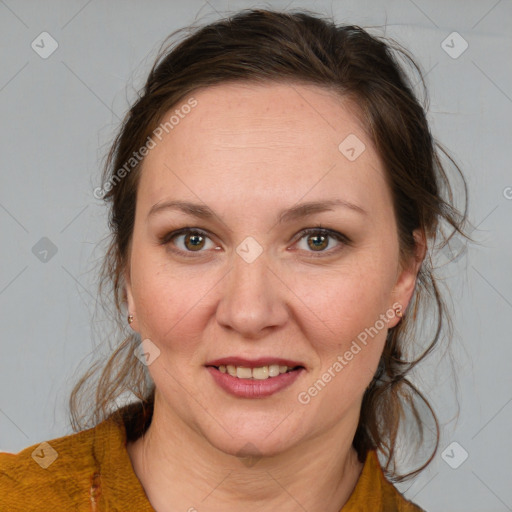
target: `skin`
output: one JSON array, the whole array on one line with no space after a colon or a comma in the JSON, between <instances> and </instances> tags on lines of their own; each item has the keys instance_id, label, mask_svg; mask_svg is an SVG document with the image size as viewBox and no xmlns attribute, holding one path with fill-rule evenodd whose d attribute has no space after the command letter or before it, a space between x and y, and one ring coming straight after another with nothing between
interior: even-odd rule
<instances>
[{"instance_id":1,"label":"skin","mask_svg":"<svg viewBox=\"0 0 512 512\"><path fill-rule=\"evenodd\" d=\"M417 232L418 252L405 264L399 261L398 237L391 196L380 159L361 125L353 104L332 92L312 85L235 83L208 87L193 94L199 104L145 157L138 191L134 230L125 277L129 312L135 316L131 327L158 347L161 354L147 367L156 385L154 417L146 435L127 446L134 470L156 511L186 510L213 511L224 510L339 511L352 493L362 468L352 444L359 417L363 394L375 373L388 330L401 319L394 316L306 406L296 398L316 382L351 345L352 341L398 302L407 309L425 249ZM248 358L279 357L299 361L306 369L291 386L269 397L257 399L235 398L216 386L204 363L228 355ZM277 224L278 213L299 203L339 199L359 206L365 213L341 206ZM188 201L208 206L216 213L212 219L202 219L168 208L148 217L151 206L170 200ZM158 239L183 227L198 228L209 233L199 251L182 235L163 245ZM350 237L347 244L330 237L319 250L311 243L317 234L303 235L300 231L320 225ZM367 147L355 161L349 161L337 147L350 134L355 134ZM238 255L235 249L250 235L264 250L251 264Z\"/></svg>"}]
</instances>

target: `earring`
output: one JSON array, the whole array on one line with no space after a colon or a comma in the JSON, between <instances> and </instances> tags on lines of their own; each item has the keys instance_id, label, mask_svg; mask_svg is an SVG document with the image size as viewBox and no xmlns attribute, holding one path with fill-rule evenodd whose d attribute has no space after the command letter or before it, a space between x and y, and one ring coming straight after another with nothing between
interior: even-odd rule
<instances>
[{"instance_id":1,"label":"earring","mask_svg":"<svg viewBox=\"0 0 512 512\"><path fill-rule=\"evenodd\" d=\"M400 318L404 317L403 316L403 312L400 308L396 308L398 309L395 309L395 315Z\"/></svg>"},{"instance_id":2,"label":"earring","mask_svg":"<svg viewBox=\"0 0 512 512\"><path fill-rule=\"evenodd\" d=\"M128 323L131 324L133 322L134 318L133 314L129 314L127 318Z\"/></svg>"}]
</instances>

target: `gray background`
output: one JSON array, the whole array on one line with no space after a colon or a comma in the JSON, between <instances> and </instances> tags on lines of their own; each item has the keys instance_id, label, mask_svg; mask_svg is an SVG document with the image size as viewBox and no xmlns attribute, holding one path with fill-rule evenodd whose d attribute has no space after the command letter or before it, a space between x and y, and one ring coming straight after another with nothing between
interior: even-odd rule
<instances>
[{"instance_id":1,"label":"gray background","mask_svg":"<svg viewBox=\"0 0 512 512\"><path fill-rule=\"evenodd\" d=\"M509 220L512 212L511 133L512 118L511 59L512 4L511 0L449 1L404 0L381 2L375 0L254 2L209 0L171 1L0 1L0 99L1 127L0 216L1 240L0 291L1 339L0 450L15 452L27 446L71 433L66 402L75 379L86 369L100 343L91 326L96 300L96 271L101 252L99 242L107 234L105 209L93 195L106 149L137 88L141 86L160 42L172 31L197 20L210 21L243 7L306 8L334 16L337 21L377 27L409 48L427 74L432 131L462 166L469 184L470 218L480 245L473 246L445 270L445 282L452 294L457 335L453 348L457 381L453 380L443 354L426 361L417 381L437 409L443 425L440 452L429 468L413 481L400 486L407 496L429 511L512 511L511 461L512 389L510 320L512 316L512 233ZM56 51L44 60L30 45L45 30L59 43ZM442 42L456 30L469 46L457 59L443 49ZM452 36L446 42L452 54L461 52L463 41ZM461 461L465 451L469 456L456 470L449 466ZM55 245L56 254L40 252Z\"/></svg>"}]
</instances>

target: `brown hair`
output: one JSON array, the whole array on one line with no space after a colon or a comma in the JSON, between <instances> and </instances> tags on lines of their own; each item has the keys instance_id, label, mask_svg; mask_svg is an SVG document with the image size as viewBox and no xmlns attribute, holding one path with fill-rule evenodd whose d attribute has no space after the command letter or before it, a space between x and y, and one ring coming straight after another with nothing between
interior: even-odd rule
<instances>
[{"instance_id":1,"label":"brown hair","mask_svg":"<svg viewBox=\"0 0 512 512\"><path fill-rule=\"evenodd\" d=\"M230 81L299 82L317 85L338 92L341 97L352 99L359 108L366 128L383 162L394 201L402 259L411 254L416 246L412 230L420 229L431 244L440 235L447 242L441 225L451 226L451 235L463 232L467 205L465 201L461 214L454 206L451 185L441 161L442 152L460 175L465 193L466 184L458 166L431 135L426 117L427 107L420 104L399 60L403 60L419 78L426 98L424 79L420 69L406 50L392 40L370 35L368 31L354 25L337 25L331 20L303 11L244 10L231 17L197 28L179 43L165 41L139 96L127 114L107 157L103 177L103 197L110 209L111 240L101 271L100 296L106 289L115 302L119 331L126 329L124 306L126 300L123 279L133 229L140 161L126 171L126 163L145 144L165 114L199 88ZM388 459L385 468L388 478L399 481L418 473L434 458L439 442L439 423L425 396L405 376L429 354L441 339L444 326L451 334L451 324L433 272L432 260L428 256L422 263L408 315L395 327L390 329L376 375L364 394L359 423L353 442L362 463L369 449L377 449ZM135 422L128 432L128 438L137 438L149 425L155 388L147 371L133 353L139 337L130 333L108 359L99 379L91 379L96 388L91 417L93 426L114 412ZM408 410L412 412L415 431L423 442L423 405L435 424L435 446L428 460L419 468L404 475L398 475L395 465L397 437ZM85 397L83 387L98 369L99 361L76 384L70 398L71 422L75 431L84 428L79 400ZM429 303L433 303L434 332L423 342L416 328L418 313ZM122 408L116 402L124 392L139 400ZM406 358L412 344L420 342L424 348L421 354Z\"/></svg>"}]
</instances>

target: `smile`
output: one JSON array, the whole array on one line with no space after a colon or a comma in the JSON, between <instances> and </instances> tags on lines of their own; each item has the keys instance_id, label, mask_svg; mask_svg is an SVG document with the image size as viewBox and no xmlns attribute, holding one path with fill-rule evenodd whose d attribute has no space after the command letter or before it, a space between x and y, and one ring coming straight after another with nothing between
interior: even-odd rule
<instances>
[{"instance_id":1,"label":"smile","mask_svg":"<svg viewBox=\"0 0 512 512\"><path fill-rule=\"evenodd\" d=\"M229 365L220 365L217 369L222 373L227 373L231 376L240 379L247 379L264 380L277 377L282 374L292 371L300 367L290 367L285 365L273 364L271 365L251 368L249 367Z\"/></svg>"},{"instance_id":2,"label":"smile","mask_svg":"<svg viewBox=\"0 0 512 512\"><path fill-rule=\"evenodd\" d=\"M210 362L205 366L212 378L214 384L223 391L238 398L265 398L277 393L290 386L306 371L305 367L295 361L271 358L266 358L252 361L240 358L225 358Z\"/></svg>"}]
</instances>

